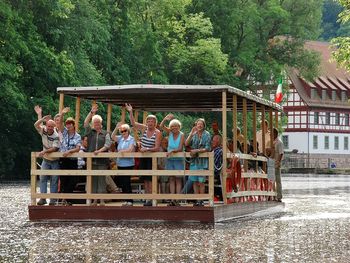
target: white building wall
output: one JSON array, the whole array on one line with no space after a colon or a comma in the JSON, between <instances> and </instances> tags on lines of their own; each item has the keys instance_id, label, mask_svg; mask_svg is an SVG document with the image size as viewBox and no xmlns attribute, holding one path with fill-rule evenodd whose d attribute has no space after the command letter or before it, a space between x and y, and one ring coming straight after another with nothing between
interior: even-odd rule
<instances>
[{"instance_id":1,"label":"white building wall","mask_svg":"<svg viewBox=\"0 0 350 263\"><path fill-rule=\"evenodd\" d=\"M284 149L287 151L291 151L297 149L299 153L304 153L325 154L350 154L350 134L338 133L323 133L309 132L311 133L305 132L284 132L281 136L288 136L289 147ZM318 137L318 142L317 149L314 149L313 140L314 135ZM329 136L329 149L325 149L325 136ZM339 139L339 149L335 149L335 139L336 135ZM348 139L348 149L344 149L344 139L346 136Z\"/></svg>"}]
</instances>

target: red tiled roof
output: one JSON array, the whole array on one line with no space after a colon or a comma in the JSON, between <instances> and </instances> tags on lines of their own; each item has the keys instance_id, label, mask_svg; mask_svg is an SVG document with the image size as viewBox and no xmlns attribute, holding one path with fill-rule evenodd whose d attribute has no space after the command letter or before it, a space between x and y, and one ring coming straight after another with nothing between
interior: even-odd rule
<instances>
[{"instance_id":1,"label":"red tiled roof","mask_svg":"<svg viewBox=\"0 0 350 263\"><path fill-rule=\"evenodd\" d=\"M317 41L309 41L305 43L305 48L320 53L321 60L319 76L315 78L313 82L308 82L301 77L296 70L291 70L289 73L289 78L303 100L306 104L312 107L317 107L338 108L350 109L350 105L347 100L342 102L340 94L342 92L346 92L347 96L350 97L350 73L343 68L338 68L336 62L332 58L331 54L332 50L329 43ZM326 90L330 95L332 90L337 92L339 96L335 101L328 98L328 99L323 100L318 96L312 100L310 97L310 90L312 88Z\"/></svg>"}]
</instances>

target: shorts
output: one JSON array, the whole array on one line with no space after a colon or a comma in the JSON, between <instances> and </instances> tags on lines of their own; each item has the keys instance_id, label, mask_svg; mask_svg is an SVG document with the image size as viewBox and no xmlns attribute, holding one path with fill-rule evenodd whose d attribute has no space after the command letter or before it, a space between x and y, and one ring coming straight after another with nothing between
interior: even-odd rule
<instances>
[{"instance_id":1,"label":"shorts","mask_svg":"<svg viewBox=\"0 0 350 263\"><path fill-rule=\"evenodd\" d=\"M168 159L166 165L166 170L184 170L184 160L182 159Z\"/></svg>"}]
</instances>

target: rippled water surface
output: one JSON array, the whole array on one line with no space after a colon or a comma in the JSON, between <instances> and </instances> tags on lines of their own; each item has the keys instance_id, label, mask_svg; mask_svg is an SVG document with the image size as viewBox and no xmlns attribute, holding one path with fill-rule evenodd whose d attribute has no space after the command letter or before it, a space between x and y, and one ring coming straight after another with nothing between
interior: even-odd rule
<instances>
[{"instance_id":1,"label":"rippled water surface","mask_svg":"<svg viewBox=\"0 0 350 263\"><path fill-rule=\"evenodd\" d=\"M345 262L350 262L350 176L305 176L293 177L289 176L283 178L285 210L283 214L266 217L252 217L219 224L213 226L196 224L134 223L93 224L81 223L29 223L27 209L30 193L29 184L0 184L0 262L193 262Z\"/></svg>"}]
</instances>

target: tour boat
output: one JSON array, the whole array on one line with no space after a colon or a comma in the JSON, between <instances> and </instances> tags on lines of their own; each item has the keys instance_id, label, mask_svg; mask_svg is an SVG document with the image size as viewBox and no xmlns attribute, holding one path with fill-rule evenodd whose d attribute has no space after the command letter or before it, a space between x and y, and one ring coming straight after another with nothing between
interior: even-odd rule
<instances>
[{"instance_id":1,"label":"tour boat","mask_svg":"<svg viewBox=\"0 0 350 263\"><path fill-rule=\"evenodd\" d=\"M113 152L96 155L92 153L77 153L69 156L87 158L86 170L41 170L36 166L39 159L39 152L31 152L31 203L28 208L30 221L153 221L192 222L213 223L251 215L255 213L265 211L267 215L283 211L284 203L277 201L274 183L268 179L268 157L248 154L247 144L244 144L243 152L237 153L237 136L234 132L232 138L233 146L230 152L226 146L228 139L228 126L234 131L238 128L237 115L242 116L241 128L244 137L248 138L248 118L250 123L254 151L256 152L256 142L257 122L264 123L268 119L270 131L274 127L278 127L279 115L282 109L280 105L252 94L227 85L165 85L147 84L140 85L97 86L81 87L61 87L57 88L59 96L59 110L63 109L65 99L75 98L75 126L79 128L81 101L106 104L107 116L102 116L107 131L113 130L112 123L112 116L113 106L118 106L122 108L120 116L113 120L113 124L120 120L125 121L125 103L131 104L135 111L135 119L140 118L143 111L144 119L147 113L168 112L194 113L209 112L221 116L221 133L223 144L223 167L221 175L221 185L215 185L214 178L214 154L210 152L200 154L200 157L208 158L209 164L209 169L200 171L200 175L206 177L206 194L167 194L159 193L158 186L158 177L163 176L185 176L198 175L199 171L187 170L157 170L157 158L166 158L166 153L162 152L148 153L135 152L131 153L121 153ZM140 176L152 176L152 193L146 195L142 190L142 184L135 181L134 185L138 187L133 193L92 193L92 176L119 176L117 175L130 176L134 179ZM79 193L38 193L37 180L38 175L81 176L86 178L86 190ZM152 170L92 170L92 158L115 158L117 157L152 158ZM38 198L69 199L83 199L85 203L68 206L62 205L37 205ZM103 206L91 206L92 199L103 199L114 200ZM167 206L161 200L176 200L180 201L180 206ZM214 196L214 187L219 187L222 191L222 200L217 200ZM119 200L131 199L135 200L134 206L122 206ZM194 206L187 200L204 200L204 206ZM265 140L271 141L271 149L273 138L266 138L263 133L263 143L261 152L265 152ZM152 206L142 206L140 200L152 200ZM174 156L190 158L190 153L175 153ZM62 153L56 152L49 155L53 157L62 157ZM248 170L248 162L255 163L254 169ZM257 161L263 162L262 169L258 169ZM232 112L232 119L228 120L228 112ZM137 132L133 135L137 138Z\"/></svg>"}]
</instances>

